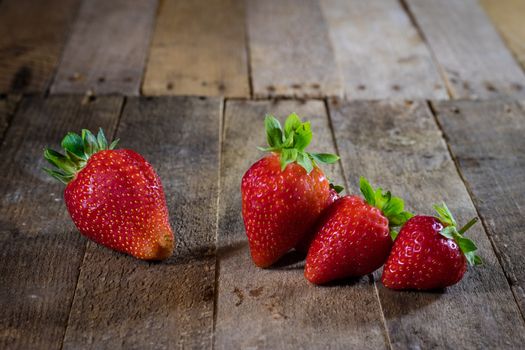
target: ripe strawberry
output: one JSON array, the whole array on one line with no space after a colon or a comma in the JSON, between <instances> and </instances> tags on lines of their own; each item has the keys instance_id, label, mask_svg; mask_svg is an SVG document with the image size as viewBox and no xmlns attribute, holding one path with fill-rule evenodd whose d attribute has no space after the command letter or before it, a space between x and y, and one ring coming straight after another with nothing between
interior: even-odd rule
<instances>
[{"instance_id":1,"label":"ripe strawberry","mask_svg":"<svg viewBox=\"0 0 525 350\"><path fill-rule=\"evenodd\" d=\"M399 290L404 289L428 290L442 288L455 284L461 280L467 268L467 261L472 265L481 264L481 258L475 254L477 248L474 243L462 235L477 221L477 217L473 219L458 231L456 222L446 205L444 204L434 206L439 215L438 217L426 216L415 216L405 223L394 242L394 246L384 268L382 282L386 287Z\"/></svg>"},{"instance_id":2,"label":"ripe strawberry","mask_svg":"<svg viewBox=\"0 0 525 350\"><path fill-rule=\"evenodd\" d=\"M309 229L307 234L301 239L295 247L297 251L305 255L307 254L308 250L313 239L315 235L319 228L319 225L322 221L331 205L337 200L341 197L340 193L344 188L340 186L330 183L330 194L327 207L324 209L316 223Z\"/></svg>"},{"instance_id":3,"label":"ripe strawberry","mask_svg":"<svg viewBox=\"0 0 525 350\"><path fill-rule=\"evenodd\" d=\"M330 204L330 183L316 163L332 163L340 159L335 155L309 153L305 151L312 138L310 123L303 123L296 114L291 114L287 119L283 130L278 120L271 116L265 117L265 125L269 147L261 149L272 153L253 164L243 176L241 188L242 194L242 212L253 261L258 267L267 267L275 262L297 244L305 235L321 213Z\"/></svg>"},{"instance_id":4,"label":"ripe strawberry","mask_svg":"<svg viewBox=\"0 0 525 350\"><path fill-rule=\"evenodd\" d=\"M43 169L50 175L66 184L64 195L66 206L74 223L81 233L96 242L112 249L129 254L137 258L147 260L162 260L172 255L174 244L174 236L169 223L166 202L161 182L151 165L141 156L132 150L122 149L114 150L118 140L109 145L101 128L96 138L89 130L82 130L82 136L69 132L61 143L65 151L65 155L47 148L44 153L45 158L59 170Z\"/></svg>"},{"instance_id":5,"label":"ripe strawberry","mask_svg":"<svg viewBox=\"0 0 525 350\"><path fill-rule=\"evenodd\" d=\"M337 200L329 209L319 224L319 228L310 246L306 260L305 277L314 284L322 284L335 280L344 278L362 276L372 272L381 266L386 260L392 246L391 229L402 224L412 215L404 210L404 203L400 198L391 196L390 192L383 193L381 187L374 191L366 179L360 178L360 188L365 200L358 196L345 196Z\"/></svg>"}]
</instances>

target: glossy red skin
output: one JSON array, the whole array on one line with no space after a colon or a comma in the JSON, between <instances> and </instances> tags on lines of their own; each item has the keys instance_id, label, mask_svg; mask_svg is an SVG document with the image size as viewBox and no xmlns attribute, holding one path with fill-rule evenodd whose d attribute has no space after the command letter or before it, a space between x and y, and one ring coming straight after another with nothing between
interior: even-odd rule
<instances>
[{"instance_id":1,"label":"glossy red skin","mask_svg":"<svg viewBox=\"0 0 525 350\"><path fill-rule=\"evenodd\" d=\"M168 257L173 253L174 237L169 222L167 206L161 181L150 164L142 156L131 150L119 149L96 152L88 161L86 165L66 187L64 196L66 205L73 221L81 233L96 242L117 251L129 254L140 259L151 260L160 260Z\"/></svg>"},{"instance_id":2,"label":"glossy red skin","mask_svg":"<svg viewBox=\"0 0 525 350\"><path fill-rule=\"evenodd\" d=\"M388 288L400 290L404 289L427 290L438 289L453 285L461 280L467 268L467 260L454 240L448 239L440 234L443 225L437 218L429 216L415 216L405 223L396 239L391 253L385 265L382 277L382 283Z\"/></svg>"},{"instance_id":3,"label":"glossy red skin","mask_svg":"<svg viewBox=\"0 0 525 350\"><path fill-rule=\"evenodd\" d=\"M289 164L284 171L281 171L279 157L274 153L254 163L243 176L241 185L242 199L242 213L253 262L260 267L266 267L270 266L296 245L304 236L317 219L324 208L328 207L330 192L329 183L321 170L316 166L309 175L300 165L293 163Z\"/></svg>"},{"instance_id":4,"label":"glossy red skin","mask_svg":"<svg viewBox=\"0 0 525 350\"><path fill-rule=\"evenodd\" d=\"M324 209L319 218L314 225L302 239L298 243L295 247L297 251L306 255L311 243L314 238L316 233L319 229L319 225L323 220L324 217L328 211L330 207L336 200L340 198L340 196L335 190L331 188L330 191L330 195L328 201L328 206Z\"/></svg>"},{"instance_id":5,"label":"glossy red skin","mask_svg":"<svg viewBox=\"0 0 525 350\"><path fill-rule=\"evenodd\" d=\"M322 222L310 246L306 260L305 277L314 284L322 284L339 279L362 276L371 273L384 264L392 246L392 240L390 236L388 219L384 216L380 210L368 204L361 198L357 196L344 196L336 201L329 209Z\"/></svg>"}]
</instances>

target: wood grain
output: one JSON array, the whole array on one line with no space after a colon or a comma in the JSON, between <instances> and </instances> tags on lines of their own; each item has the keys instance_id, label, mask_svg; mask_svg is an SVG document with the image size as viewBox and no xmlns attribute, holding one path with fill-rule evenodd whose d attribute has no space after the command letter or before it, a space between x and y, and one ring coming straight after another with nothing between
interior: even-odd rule
<instances>
[{"instance_id":1,"label":"wood grain","mask_svg":"<svg viewBox=\"0 0 525 350\"><path fill-rule=\"evenodd\" d=\"M363 1L359 0L324 0L320 3L328 24L337 60L344 79L345 96L352 99L415 98L424 98L447 99L448 95L445 85L434 64L428 49L398 0Z\"/></svg>"},{"instance_id":2,"label":"wood grain","mask_svg":"<svg viewBox=\"0 0 525 350\"><path fill-rule=\"evenodd\" d=\"M391 190L405 199L410 209L417 213L433 214L432 204L445 201L460 222L465 222L477 214L474 206L448 152L447 147L428 107L424 102L349 102L332 101L331 106L331 116L345 174L350 182L350 188L355 190L360 174L366 177L375 185ZM467 233L475 241L485 264L477 268L470 268L461 282L445 290L432 293L414 292L399 292L387 289L382 284L378 284L380 298L393 348L521 348L525 338L525 326L503 272L482 225L478 224Z\"/></svg>"},{"instance_id":3,"label":"wood grain","mask_svg":"<svg viewBox=\"0 0 525 350\"><path fill-rule=\"evenodd\" d=\"M138 95L157 6L157 0L91 0L82 2L78 16L67 44L55 79L51 89L51 93L84 93L88 91L98 94L118 93L128 95Z\"/></svg>"},{"instance_id":4,"label":"wood grain","mask_svg":"<svg viewBox=\"0 0 525 350\"><path fill-rule=\"evenodd\" d=\"M521 98L525 97L525 75L508 50L476 0L444 0L440 1L426 0L405 0L424 36L427 40L445 76L451 95L455 98L492 98L508 96Z\"/></svg>"},{"instance_id":5,"label":"wood grain","mask_svg":"<svg viewBox=\"0 0 525 350\"><path fill-rule=\"evenodd\" d=\"M241 214L240 184L242 175L263 154L255 148L264 145L265 137L261 128L265 113L273 113L281 119L293 111L311 121L315 139L310 149L325 152L335 152L324 104L320 101L311 101L304 103L293 101L228 101L225 114L225 134L221 170L218 247L219 264L215 334L215 348L220 349L254 348L263 349L291 348L372 349L388 348L388 343L374 286L369 278L348 281L327 287L317 287L308 283L303 275L303 263L297 253L291 253L269 270L257 268L251 260ZM340 183L344 182L339 165L323 167L328 175Z\"/></svg>"},{"instance_id":6,"label":"wood grain","mask_svg":"<svg viewBox=\"0 0 525 350\"><path fill-rule=\"evenodd\" d=\"M110 136L115 129L122 100L116 97L102 98L85 102L76 97L54 97L49 99L29 98L23 100L1 147L0 198L0 274L1 278L0 299L2 310L0 314L0 349L57 349L61 347L86 241L75 229L63 202L63 186L42 171L42 167L47 166L42 153L45 146L53 146L56 150L62 137L69 131L79 132L81 128L95 129L102 126Z\"/></svg>"},{"instance_id":7,"label":"wood grain","mask_svg":"<svg viewBox=\"0 0 525 350\"><path fill-rule=\"evenodd\" d=\"M245 41L246 41L245 29L244 2L240 0L197 0L193 1L175 0L162 0L161 2L143 86L143 93L147 95L195 95L241 97L248 97L250 93Z\"/></svg>"},{"instance_id":8,"label":"wood grain","mask_svg":"<svg viewBox=\"0 0 525 350\"><path fill-rule=\"evenodd\" d=\"M281 96L310 97L337 96L342 94L342 86L333 51L330 41L328 29L317 0L269 0L265 1L247 0L247 20L249 39L250 61L252 75L253 93L256 97Z\"/></svg>"},{"instance_id":9,"label":"wood grain","mask_svg":"<svg viewBox=\"0 0 525 350\"><path fill-rule=\"evenodd\" d=\"M173 257L164 262L148 263L109 250L90 242L85 255L64 341L64 348L113 349L117 348L134 349L155 348L159 349L180 348L209 348L211 344L215 274L215 241L217 226L217 214L220 118L222 104L220 99L179 98L131 98L126 104L119 127L118 136L122 141L121 147L137 150L153 165L163 182L172 224L177 240L177 247Z\"/></svg>"},{"instance_id":10,"label":"wood grain","mask_svg":"<svg viewBox=\"0 0 525 350\"><path fill-rule=\"evenodd\" d=\"M12 118L21 99L21 95L8 95L4 96L0 96L0 145L3 140L4 135L8 128L10 122Z\"/></svg>"},{"instance_id":11,"label":"wood grain","mask_svg":"<svg viewBox=\"0 0 525 350\"><path fill-rule=\"evenodd\" d=\"M447 138L453 154L472 194L474 202L497 251L509 282L520 305L522 314L525 315L525 262L523 258L523 250L525 242L525 172L525 109L515 102L491 101L475 102L465 101L456 101L449 103L434 103L438 118Z\"/></svg>"},{"instance_id":12,"label":"wood grain","mask_svg":"<svg viewBox=\"0 0 525 350\"><path fill-rule=\"evenodd\" d=\"M481 4L486 11L510 49L521 64L525 69L525 2L521 0L480 0Z\"/></svg>"},{"instance_id":13,"label":"wood grain","mask_svg":"<svg viewBox=\"0 0 525 350\"><path fill-rule=\"evenodd\" d=\"M12 92L23 93L32 93L45 92L50 84L72 21L77 9L79 0L3 0L0 4L0 51L0 93Z\"/></svg>"}]
</instances>

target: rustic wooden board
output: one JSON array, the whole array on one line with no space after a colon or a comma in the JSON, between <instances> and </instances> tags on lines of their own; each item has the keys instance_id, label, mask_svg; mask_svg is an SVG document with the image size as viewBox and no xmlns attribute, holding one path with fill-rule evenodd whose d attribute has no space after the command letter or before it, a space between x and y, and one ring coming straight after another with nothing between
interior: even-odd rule
<instances>
[{"instance_id":1,"label":"rustic wooden board","mask_svg":"<svg viewBox=\"0 0 525 350\"><path fill-rule=\"evenodd\" d=\"M398 0L363 1L359 0L325 0L320 3L328 24L337 60L344 77L345 96L351 99L414 98L424 98L447 99L448 95L445 85L440 76L428 49Z\"/></svg>"},{"instance_id":2,"label":"rustic wooden board","mask_svg":"<svg viewBox=\"0 0 525 350\"><path fill-rule=\"evenodd\" d=\"M155 32L149 56L142 92L147 95L198 95L240 97L246 97L250 95L246 46L244 2L240 0L198 0L194 1L174 0L161 0Z\"/></svg>"},{"instance_id":3,"label":"rustic wooden board","mask_svg":"<svg viewBox=\"0 0 525 350\"><path fill-rule=\"evenodd\" d=\"M406 0L415 19L428 42L446 78L449 90L454 98L489 98L505 96L520 97L525 97L525 75L515 61L476 0L444 0L440 1L426 0Z\"/></svg>"},{"instance_id":4,"label":"rustic wooden board","mask_svg":"<svg viewBox=\"0 0 525 350\"><path fill-rule=\"evenodd\" d=\"M54 82L51 88L51 93L83 93L90 91L97 94L116 93L128 95L139 95L140 86L157 6L157 0L91 0L82 2L78 16L67 44Z\"/></svg>"},{"instance_id":5,"label":"rustic wooden board","mask_svg":"<svg viewBox=\"0 0 525 350\"><path fill-rule=\"evenodd\" d=\"M71 23L78 7L79 0L3 0L0 5L0 93L11 92L20 92L29 93L46 91L54 73L57 64Z\"/></svg>"},{"instance_id":6,"label":"rustic wooden board","mask_svg":"<svg viewBox=\"0 0 525 350\"><path fill-rule=\"evenodd\" d=\"M444 200L455 214L460 223L476 215L474 206L448 152L447 147L428 107L425 102L361 102L345 103L333 101L331 105L331 116L345 174L355 190L359 175L366 176L375 185L390 189L394 193L404 197L412 210L418 213L432 214L432 204ZM521 348L525 338L525 326L503 272L482 225L477 224L467 235L475 240L485 263L483 267L471 268L460 283L441 292L428 293L418 292L398 292L387 289L379 283L379 294L393 348Z\"/></svg>"},{"instance_id":7,"label":"rustic wooden board","mask_svg":"<svg viewBox=\"0 0 525 350\"><path fill-rule=\"evenodd\" d=\"M320 101L299 102L295 101L228 101L225 114L225 133L222 157L220 194L218 248L219 264L214 348L221 349L252 348L270 349L287 348L344 348L375 349L388 348L388 343L374 286L368 278L349 281L328 287L316 287L308 283L303 274L303 263L297 254L292 253L271 269L259 269L252 263L246 238L241 212L240 184L242 175L252 163L264 155L255 147L264 145L263 118L266 113L273 113L281 119L293 111L312 122L314 138L311 149L326 152L335 152L334 146L324 104ZM343 182L342 172L339 165L324 167L327 174L339 183Z\"/></svg>"},{"instance_id":8,"label":"rustic wooden board","mask_svg":"<svg viewBox=\"0 0 525 350\"><path fill-rule=\"evenodd\" d=\"M0 96L0 144L3 140L3 138L11 120L16 110L17 106L21 99L21 95L8 95L4 96Z\"/></svg>"},{"instance_id":9,"label":"rustic wooden board","mask_svg":"<svg viewBox=\"0 0 525 350\"><path fill-rule=\"evenodd\" d=\"M486 11L512 52L525 69L525 2L522 0L480 0L480 2Z\"/></svg>"},{"instance_id":10,"label":"rustic wooden board","mask_svg":"<svg viewBox=\"0 0 525 350\"><path fill-rule=\"evenodd\" d=\"M333 51L330 41L328 29L319 5L316 0L269 0L265 1L247 0L247 18L251 71L252 75L253 93L256 97L279 96L312 97L319 97L342 94L342 86Z\"/></svg>"},{"instance_id":11,"label":"rustic wooden board","mask_svg":"<svg viewBox=\"0 0 525 350\"><path fill-rule=\"evenodd\" d=\"M1 149L0 196L2 203L0 207L0 272L1 280L0 297L2 308L0 315L0 349L57 349L61 347L86 241L75 229L63 202L63 186L42 171L42 167L47 166L43 156L43 147L48 146L58 147L63 136L69 131L78 131L82 128L95 129L102 126L110 136L116 127L122 100L116 97L99 98L94 101L83 101L76 97L54 97L45 100L41 98L27 98L22 102L5 138Z\"/></svg>"},{"instance_id":12,"label":"rustic wooden board","mask_svg":"<svg viewBox=\"0 0 525 350\"><path fill-rule=\"evenodd\" d=\"M435 109L452 151L469 188L488 233L492 239L499 257L523 314L525 315L525 262L523 258L523 249L525 245L525 163L525 110L516 103L499 101L481 102L458 101L450 103L434 103Z\"/></svg>"},{"instance_id":13,"label":"rustic wooden board","mask_svg":"<svg viewBox=\"0 0 525 350\"><path fill-rule=\"evenodd\" d=\"M64 341L64 349L82 348L103 349L128 348L210 348L212 333L215 272L215 240L217 228L217 214L220 122L222 103L220 99L178 98L134 98L127 101L119 126L118 135L122 141L121 147L135 149L152 163L162 180L167 199L173 229L177 237L177 247L173 257L162 263L148 263L109 250L90 242L85 255Z\"/></svg>"}]
</instances>

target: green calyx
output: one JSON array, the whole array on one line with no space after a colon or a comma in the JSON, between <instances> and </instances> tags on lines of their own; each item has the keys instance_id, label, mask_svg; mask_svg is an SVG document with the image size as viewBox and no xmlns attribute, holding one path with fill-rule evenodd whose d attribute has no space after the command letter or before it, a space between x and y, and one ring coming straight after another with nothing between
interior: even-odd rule
<instances>
[{"instance_id":1,"label":"green calyx","mask_svg":"<svg viewBox=\"0 0 525 350\"><path fill-rule=\"evenodd\" d=\"M103 150L113 150L117 145L118 139L109 144L102 129L100 128L97 136L87 129L83 129L80 135L70 132L62 139L61 146L64 150L64 154L48 148L44 149L44 158L58 169L52 169L44 168L43 170L51 176L65 184L72 180L78 172L84 168L89 158L94 154Z\"/></svg>"},{"instance_id":2,"label":"green calyx","mask_svg":"<svg viewBox=\"0 0 525 350\"><path fill-rule=\"evenodd\" d=\"M265 118L265 125L268 147L264 148L259 147L260 150L273 152L279 154L280 158L281 170L284 171L287 165L291 163L296 162L305 169L308 174L320 163L332 164L336 162L340 159L337 155L324 153L310 153L305 151L306 147L310 144L313 136L309 122L302 122L296 113L292 113L287 118L283 129L280 123L274 116L268 115Z\"/></svg>"},{"instance_id":3,"label":"green calyx","mask_svg":"<svg viewBox=\"0 0 525 350\"><path fill-rule=\"evenodd\" d=\"M477 248L473 241L463 236L465 232L473 226L478 220L476 217L472 219L465 225L461 229L457 230L457 223L452 214L444 202L438 205L433 205L438 214L437 219L443 223L445 227L440 232L441 235L456 242L470 265L478 265L482 264L482 259L476 254Z\"/></svg>"},{"instance_id":4,"label":"green calyx","mask_svg":"<svg viewBox=\"0 0 525 350\"><path fill-rule=\"evenodd\" d=\"M404 210L404 201L400 198L391 195L390 191L385 192L380 188L374 189L364 177L360 177L360 190L366 201L370 205L380 209L389 221L390 233L393 240L397 237L398 232L397 228L401 226L414 215L409 212Z\"/></svg>"}]
</instances>

